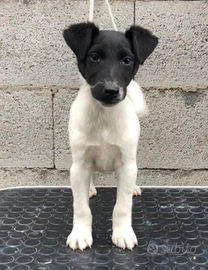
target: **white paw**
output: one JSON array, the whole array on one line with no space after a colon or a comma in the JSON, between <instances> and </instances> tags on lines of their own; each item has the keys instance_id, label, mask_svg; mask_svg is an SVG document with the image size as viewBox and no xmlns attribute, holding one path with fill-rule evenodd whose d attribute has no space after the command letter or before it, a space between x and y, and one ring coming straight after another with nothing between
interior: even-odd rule
<instances>
[{"instance_id":1,"label":"white paw","mask_svg":"<svg viewBox=\"0 0 208 270\"><path fill-rule=\"evenodd\" d=\"M73 229L69 236L68 237L66 242L66 246L68 246L72 249L74 250L78 248L83 251L86 247L90 247L91 248L93 242L91 230L90 228L80 228Z\"/></svg>"},{"instance_id":2,"label":"white paw","mask_svg":"<svg viewBox=\"0 0 208 270\"><path fill-rule=\"evenodd\" d=\"M141 194L141 188L140 190L139 186L135 185L134 192L133 191L133 196L140 196Z\"/></svg>"},{"instance_id":3,"label":"white paw","mask_svg":"<svg viewBox=\"0 0 208 270\"><path fill-rule=\"evenodd\" d=\"M93 198L92 197L97 195L97 191L94 185L92 186L90 186L89 194L89 198Z\"/></svg>"},{"instance_id":4,"label":"white paw","mask_svg":"<svg viewBox=\"0 0 208 270\"><path fill-rule=\"evenodd\" d=\"M135 245L137 245L137 239L135 234L131 226L130 227L120 228L117 229L117 228L113 230L112 240L115 245L119 247L124 249L126 248L132 250Z\"/></svg>"}]
</instances>

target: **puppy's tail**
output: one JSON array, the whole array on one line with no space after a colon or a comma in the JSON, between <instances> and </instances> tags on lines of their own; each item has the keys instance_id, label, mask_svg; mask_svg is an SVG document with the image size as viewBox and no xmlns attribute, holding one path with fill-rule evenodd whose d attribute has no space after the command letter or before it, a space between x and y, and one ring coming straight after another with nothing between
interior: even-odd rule
<instances>
[{"instance_id":1,"label":"puppy's tail","mask_svg":"<svg viewBox=\"0 0 208 270\"><path fill-rule=\"evenodd\" d=\"M133 79L128 86L127 89L127 91L128 95L134 106L138 117L142 117L147 116L149 111L141 88Z\"/></svg>"}]
</instances>

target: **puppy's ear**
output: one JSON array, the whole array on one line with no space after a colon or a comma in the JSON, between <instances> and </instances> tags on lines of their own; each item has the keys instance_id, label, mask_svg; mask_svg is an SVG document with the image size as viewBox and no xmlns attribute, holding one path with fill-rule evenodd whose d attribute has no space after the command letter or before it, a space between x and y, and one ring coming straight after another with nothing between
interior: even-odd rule
<instances>
[{"instance_id":1,"label":"puppy's ear","mask_svg":"<svg viewBox=\"0 0 208 270\"><path fill-rule=\"evenodd\" d=\"M157 45L158 43L158 39L156 36L152 35L150 31L139 26L134 26L131 26L129 30L126 31L125 36L131 41L133 49L133 51L139 63L139 64L143 64L144 62L147 58L153 51Z\"/></svg>"},{"instance_id":2,"label":"puppy's ear","mask_svg":"<svg viewBox=\"0 0 208 270\"><path fill-rule=\"evenodd\" d=\"M66 42L69 47L70 47L77 57L78 61L82 61L85 57L87 52L90 47L93 38L98 35L99 31L99 30L93 23L87 22L89 23L83 23L71 25L69 28L64 30L63 35Z\"/></svg>"}]
</instances>

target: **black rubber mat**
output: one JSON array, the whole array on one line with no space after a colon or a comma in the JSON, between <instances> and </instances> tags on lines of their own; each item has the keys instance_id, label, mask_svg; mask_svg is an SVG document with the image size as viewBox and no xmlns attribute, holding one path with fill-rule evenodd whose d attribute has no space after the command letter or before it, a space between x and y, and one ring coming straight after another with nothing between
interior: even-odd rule
<instances>
[{"instance_id":1,"label":"black rubber mat","mask_svg":"<svg viewBox=\"0 0 208 270\"><path fill-rule=\"evenodd\" d=\"M93 215L93 234L94 242L91 249L86 249L83 253L79 250L73 251L65 246L66 239L72 228L72 219L73 215L72 204L72 196L70 188L26 188L24 189L12 189L0 191L0 270L103 270L179 270L208 270L208 189L148 188L143 189L142 196L133 198L133 226L138 239L138 246L131 251L118 248L112 245L111 239L112 229L112 211L116 197L116 188L98 188L98 196L91 199L90 204Z\"/></svg>"}]
</instances>

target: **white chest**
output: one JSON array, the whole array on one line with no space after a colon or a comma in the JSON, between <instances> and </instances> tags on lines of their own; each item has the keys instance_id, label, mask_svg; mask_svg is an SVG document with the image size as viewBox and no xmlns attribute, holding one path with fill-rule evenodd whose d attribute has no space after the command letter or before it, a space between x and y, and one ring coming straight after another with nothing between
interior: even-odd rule
<instances>
[{"instance_id":1,"label":"white chest","mask_svg":"<svg viewBox=\"0 0 208 270\"><path fill-rule=\"evenodd\" d=\"M72 152L73 162L82 162L88 167L100 171L113 171L130 159L136 159L136 153L140 130L139 121L136 114L135 108L130 98L128 97L117 105L109 108L104 107L97 102L92 96L89 89L87 91L83 91L87 89L82 89L73 104L71 109L69 129L70 139L70 143Z\"/></svg>"},{"instance_id":2,"label":"white chest","mask_svg":"<svg viewBox=\"0 0 208 270\"><path fill-rule=\"evenodd\" d=\"M118 167L122 165L122 153L119 148L118 146L109 144L105 142L102 145L98 146L91 146L87 147L84 158L87 165L98 171L107 172L116 170Z\"/></svg>"}]
</instances>

